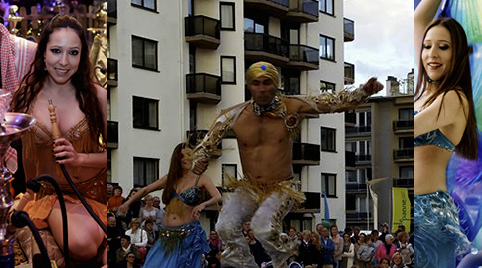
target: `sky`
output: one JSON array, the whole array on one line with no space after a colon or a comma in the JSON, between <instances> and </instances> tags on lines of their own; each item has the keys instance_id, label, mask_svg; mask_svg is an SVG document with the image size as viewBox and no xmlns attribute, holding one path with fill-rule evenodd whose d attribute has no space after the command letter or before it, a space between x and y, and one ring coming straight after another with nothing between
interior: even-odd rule
<instances>
[{"instance_id":1,"label":"sky","mask_svg":"<svg viewBox=\"0 0 482 268\"><path fill-rule=\"evenodd\" d=\"M361 84L367 81L369 77L376 76L381 83L386 85L386 80L388 76L394 76L398 78L406 78L407 74L415 67L414 61L413 20L414 7L412 1L408 0L344 0L344 17L355 21L355 41L344 43L345 62L347 62L355 64L355 85Z\"/></svg>"}]
</instances>

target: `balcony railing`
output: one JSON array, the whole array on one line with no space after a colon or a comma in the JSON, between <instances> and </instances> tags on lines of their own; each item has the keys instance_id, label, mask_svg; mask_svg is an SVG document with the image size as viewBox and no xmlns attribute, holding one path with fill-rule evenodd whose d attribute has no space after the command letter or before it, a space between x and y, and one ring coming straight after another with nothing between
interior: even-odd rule
<instances>
[{"instance_id":1,"label":"balcony railing","mask_svg":"<svg viewBox=\"0 0 482 268\"><path fill-rule=\"evenodd\" d=\"M394 131L403 130L413 130L414 128L414 120L399 120L393 122L393 127Z\"/></svg>"},{"instance_id":2,"label":"balcony railing","mask_svg":"<svg viewBox=\"0 0 482 268\"><path fill-rule=\"evenodd\" d=\"M354 35L354 21L346 18L344 18L344 41L347 42L353 41L355 36Z\"/></svg>"},{"instance_id":3,"label":"balcony railing","mask_svg":"<svg viewBox=\"0 0 482 268\"><path fill-rule=\"evenodd\" d=\"M186 88L187 98L201 102L208 103L218 103L221 99L221 78L215 75L203 73L198 73L194 74L186 74Z\"/></svg>"},{"instance_id":4,"label":"balcony railing","mask_svg":"<svg viewBox=\"0 0 482 268\"><path fill-rule=\"evenodd\" d=\"M108 58L107 61L107 79L108 85L112 86L116 86L118 81L118 62L116 59L112 59Z\"/></svg>"},{"instance_id":5,"label":"balcony railing","mask_svg":"<svg viewBox=\"0 0 482 268\"><path fill-rule=\"evenodd\" d=\"M414 149L412 148L405 148L407 149L402 149L394 150L394 160L411 159L415 158L414 157Z\"/></svg>"},{"instance_id":6,"label":"balcony railing","mask_svg":"<svg viewBox=\"0 0 482 268\"><path fill-rule=\"evenodd\" d=\"M397 178L393 180L393 187L398 187L413 188L414 186L414 178Z\"/></svg>"},{"instance_id":7,"label":"balcony railing","mask_svg":"<svg viewBox=\"0 0 482 268\"><path fill-rule=\"evenodd\" d=\"M220 42L220 21L203 15L199 15L195 16L190 16L185 18L185 29L186 41L197 46L202 48L215 49L219 46Z\"/></svg>"},{"instance_id":8,"label":"balcony railing","mask_svg":"<svg viewBox=\"0 0 482 268\"><path fill-rule=\"evenodd\" d=\"M347 127L349 126L345 127L345 131L346 135L354 134L369 133L371 132L371 126L367 126L351 127Z\"/></svg>"},{"instance_id":9,"label":"balcony railing","mask_svg":"<svg viewBox=\"0 0 482 268\"><path fill-rule=\"evenodd\" d=\"M371 155L356 155L355 157L355 161L358 162L364 162L371 161Z\"/></svg>"},{"instance_id":10,"label":"balcony railing","mask_svg":"<svg viewBox=\"0 0 482 268\"><path fill-rule=\"evenodd\" d=\"M356 163L355 158L356 160L355 153L356 152L346 151L345 151L345 163L346 167L356 167Z\"/></svg>"},{"instance_id":11,"label":"balcony railing","mask_svg":"<svg viewBox=\"0 0 482 268\"><path fill-rule=\"evenodd\" d=\"M289 44L287 41L280 38L260 33L251 33L245 32L245 53L247 58L258 60L264 60L272 62L274 64L286 64L289 60Z\"/></svg>"},{"instance_id":12,"label":"balcony railing","mask_svg":"<svg viewBox=\"0 0 482 268\"><path fill-rule=\"evenodd\" d=\"M205 136L208 132L208 130L191 130L186 132L186 137L188 140L191 146L195 145L204 139ZM221 156L222 154L222 142L220 142L215 150L213 150L213 154L211 156L216 158Z\"/></svg>"},{"instance_id":13,"label":"balcony railing","mask_svg":"<svg viewBox=\"0 0 482 268\"><path fill-rule=\"evenodd\" d=\"M345 62L344 65L344 84L346 85L350 85L354 83L355 73L355 68L354 64L349 63Z\"/></svg>"},{"instance_id":14,"label":"balcony railing","mask_svg":"<svg viewBox=\"0 0 482 268\"><path fill-rule=\"evenodd\" d=\"M107 121L107 128L108 134L107 147L113 149L118 148L118 122L114 121Z\"/></svg>"},{"instance_id":15,"label":"balcony railing","mask_svg":"<svg viewBox=\"0 0 482 268\"><path fill-rule=\"evenodd\" d=\"M319 4L317 0L290 0L289 7L289 11L286 15L286 18L290 20L297 21L302 23L317 22L319 15Z\"/></svg>"},{"instance_id":16,"label":"balcony railing","mask_svg":"<svg viewBox=\"0 0 482 268\"><path fill-rule=\"evenodd\" d=\"M320 145L304 143L293 143L293 164L304 165L319 165L320 161Z\"/></svg>"},{"instance_id":17,"label":"balcony railing","mask_svg":"<svg viewBox=\"0 0 482 268\"><path fill-rule=\"evenodd\" d=\"M115 25L117 20L117 0L107 0L107 22L110 24Z\"/></svg>"},{"instance_id":18,"label":"balcony railing","mask_svg":"<svg viewBox=\"0 0 482 268\"><path fill-rule=\"evenodd\" d=\"M370 212L356 212L354 213L346 213L346 219L349 220L365 220L369 218L372 218L372 213Z\"/></svg>"},{"instance_id":19,"label":"balcony railing","mask_svg":"<svg viewBox=\"0 0 482 268\"><path fill-rule=\"evenodd\" d=\"M289 44L289 60L288 66L298 69L303 70L315 70L319 69L319 50L305 45Z\"/></svg>"},{"instance_id":20,"label":"balcony railing","mask_svg":"<svg viewBox=\"0 0 482 268\"><path fill-rule=\"evenodd\" d=\"M278 18L284 17L289 10L289 0L244 0L244 8L257 10L271 16L280 17Z\"/></svg>"},{"instance_id":21,"label":"balcony railing","mask_svg":"<svg viewBox=\"0 0 482 268\"><path fill-rule=\"evenodd\" d=\"M346 190L349 191L354 192L352 191L358 192L360 192L365 191L366 193L367 188L367 184L365 183L346 183Z\"/></svg>"}]
</instances>

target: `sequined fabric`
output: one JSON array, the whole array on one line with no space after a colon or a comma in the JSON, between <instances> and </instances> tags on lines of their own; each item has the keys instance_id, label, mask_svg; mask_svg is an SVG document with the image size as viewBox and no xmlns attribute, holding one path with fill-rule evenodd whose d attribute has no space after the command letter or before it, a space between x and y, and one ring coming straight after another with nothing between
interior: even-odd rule
<instances>
[{"instance_id":1,"label":"sequined fabric","mask_svg":"<svg viewBox=\"0 0 482 268\"><path fill-rule=\"evenodd\" d=\"M179 194L177 194L174 190L172 193L172 197L174 198L178 198L185 204L189 206L195 206L200 204L201 202L201 188L200 188L196 186L187 189Z\"/></svg>"},{"instance_id":2,"label":"sequined fabric","mask_svg":"<svg viewBox=\"0 0 482 268\"><path fill-rule=\"evenodd\" d=\"M181 226L171 227L165 226L161 228L158 240L148 253L143 268L201 268L201 255L209 251L210 250L205 233L198 220Z\"/></svg>"},{"instance_id":3,"label":"sequined fabric","mask_svg":"<svg viewBox=\"0 0 482 268\"><path fill-rule=\"evenodd\" d=\"M415 147L419 146L428 145L435 145L439 147L453 152L455 150L455 146L439 129L435 129L437 130L434 130L418 136L414 138L414 145ZM419 112L418 111L414 111L414 115L415 115Z\"/></svg>"},{"instance_id":4,"label":"sequined fabric","mask_svg":"<svg viewBox=\"0 0 482 268\"><path fill-rule=\"evenodd\" d=\"M414 246L416 267L425 268L452 268L456 267L456 257L461 258L470 251L471 246L466 236L462 233L460 228L457 209L449 193L445 191L436 191L436 192L414 196L415 201L414 212L414 221L415 241Z\"/></svg>"}]
</instances>

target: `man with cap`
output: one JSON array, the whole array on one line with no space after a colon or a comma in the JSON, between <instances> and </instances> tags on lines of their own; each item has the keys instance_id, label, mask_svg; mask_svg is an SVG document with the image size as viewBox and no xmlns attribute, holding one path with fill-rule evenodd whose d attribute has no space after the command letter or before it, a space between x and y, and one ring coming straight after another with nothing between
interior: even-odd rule
<instances>
[{"instance_id":1,"label":"man with cap","mask_svg":"<svg viewBox=\"0 0 482 268\"><path fill-rule=\"evenodd\" d=\"M246 82L253 99L222 111L201 143L193 149L194 172L200 175L207 167L209 157L230 128L235 135L238 143L244 178L238 181L233 179L229 186L235 190L230 199L224 204L216 225L216 229L226 246L221 262L223 267L236 267L253 268L257 266L241 231L243 222L251 221L251 228L272 260L274 268L285 267L285 261L297 251L297 241L291 241L287 235L281 235L282 227L282 220L295 204L301 203L304 198L303 194L296 190L296 182L293 178L292 161L292 137L296 136L300 128L302 120L308 115L326 113L343 112L363 102L371 95L384 87L373 78L361 88L350 92L344 91L304 98L283 96L278 91L279 76L276 68L268 62L257 62L250 66L246 73Z\"/></svg>"}]
</instances>

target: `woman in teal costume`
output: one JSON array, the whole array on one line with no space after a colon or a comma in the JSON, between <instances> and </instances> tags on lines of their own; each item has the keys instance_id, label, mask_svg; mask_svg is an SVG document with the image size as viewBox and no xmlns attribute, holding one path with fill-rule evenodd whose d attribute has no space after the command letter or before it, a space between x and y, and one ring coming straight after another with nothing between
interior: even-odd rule
<instances>
[{"instance_id":1,"label":"woman in teal costume","mask_svg":"<svg viewBox=\"0 0 482 268\"><path fill-rule=\"evenodd\" d=\"M120 207L119 206L120 213L125 213L131 203L156 190L164 189L162 197L163 203L167 205L163 225L159 232L159 237L154 245L149 252L145 261L144 268L201 268L201 256L210 250L207 241L207 237L198 220L202 210L221 201L221 195L217 189L208 177L195 175L191 170L192 162L190 154L191 150L183 143L176 146L172 155L168 174L157 181L139 190L134 197ZM208 200L201 203L201 189L205 189L212 197Z\"/></svg>"},{"instance_id":2,"label":"woman in teal costume","mask_svg":"<svg viewBox=\"0 0 482 268\"><path fill-rule=\"evenodd\" d=\"M442 0L422 0L415 11L414 41L417 54L418 76L415 104L414 155L415 164L414 172L415 204L414 208L415 228L415 265L419 267L456 268L456 257L461 257L470 250L470 242L462 231L459 223L458 210L448 191L447 184L446 169L454 151L463 158L471 160L477 159L477 138L475 112L472 94L469 54L466 35L461 25L454 19L442 18L432 21Z\"/></svg>"}]
</instances>

